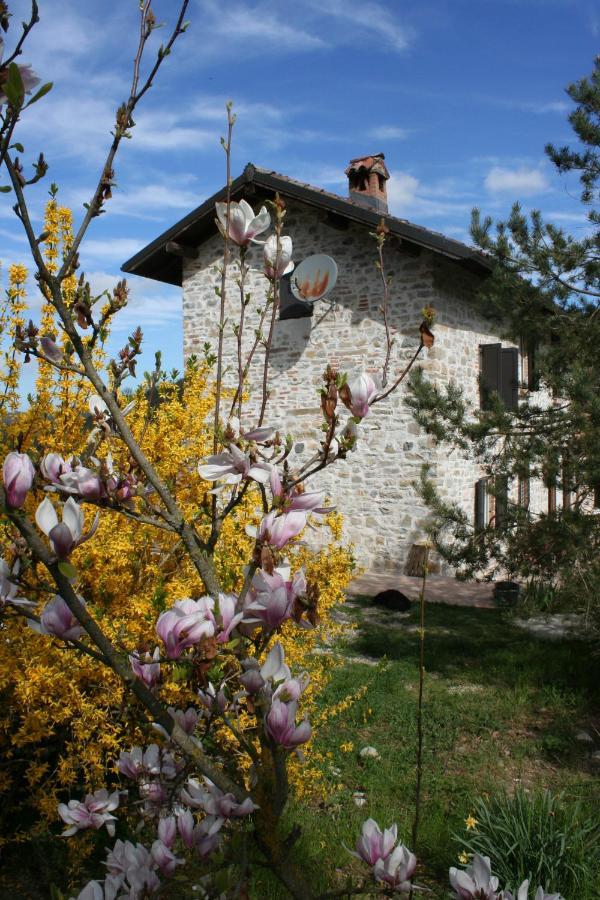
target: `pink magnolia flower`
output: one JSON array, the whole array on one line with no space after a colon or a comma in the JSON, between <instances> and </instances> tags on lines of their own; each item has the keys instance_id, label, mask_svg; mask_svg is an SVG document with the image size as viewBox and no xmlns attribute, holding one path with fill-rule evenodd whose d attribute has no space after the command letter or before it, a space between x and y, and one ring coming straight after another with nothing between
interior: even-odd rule
<instances>
[{"instance_id":1,"label":"pink magnolia flower","mask_svg":"<svg viewBox=\"0 0 600 900\"><path fill-rule=\"evenodd\" d=\"M83 509L69 496L63 507L62 516L62 522L59 524L57 515L53 505L48 498L44 499L37 508L35 516L36 522L41 531L49 537L54 551L61 560L67 558L73 550L92 537L97 528L99 520L99 512L96 516L91 528L87 533L83 533L84 519Z\"/></svg>"},{"instance_id":2,"label":"pink magnolia flower","mask_svg":"<svg viewBox=\"0 0 600 900\"><path fill-rule=\"evenodd\" d=\"M177 822L174 815L160 818L158 826L158 839L167 847L171 850L177 835Z\"/></svg>"},{"instance_id":3,"label":"pink magnolia flower","mask_svg":"<svg viewBox=\"0 0 600 900\"><path fill-rule=\"evenodd\" d=\"M291 750L304 743L310 739L312 730L308 720L303 720L297 727L295 721L298 702L285 703L278 699L273 699L270 710L265 718L265 731L274 742L286 749Z\"/></svg>"},{"instance_id":4,"label":"pink magnolia flower","mask_svg":"<svg viewBox=\"0 0 600 900\"><path fill-rule=\"evenodd\" d=\"M17 559L11 570L4 559L0 558L0 608L9 605L33 608L36 606L35 602L22 598L17 597L19 587L11 578L15 579L18 575L20 568L19 560Z\"/></svg>"},{"instance_id":5,"label":"pink magnolia flower","mask_svg":"<svg viewBox=\"0 0 600 900\"><path fill-rule=\"evenodd\" d=\"M198 464L198 471L202 479L209 481L222 481L226 484L238 484L243 478L250 478L260 483L266 483L269 479L271 466L265 463L253 463L249 455L240 450L235 444L229 444L229 450L209 457L205 463Z\"/></svg>"},{"instance_id":6,"label":"pink magnolia flower","mask_svg":"<svg viewBox=\"0 0 600 900\"><path fill-rule=\"evenodd\" d=\"M33 483L35 472L34 466L27 454L14 451L7 455L3 464L3 481L6 491L7 504L13 508L19 508L23 506L27 494Z\"/></svg>"},{"instance_id":7,"label":"pink magnolia flower","mask_svg":"<svg viewBox=\"0 0 600 900\"><path fill-rule=\"evenodd\" d=\"M294 701L298 700L308 685L310 678L306 672L300 676L288 679L278 686L273 695L273 699L278 699L283 702Z\"/></svg>"},{"instance_id":8,"label":"pink magnolia flower","mask_svg":"<svg viewBox=\"0 0 600 900\"><path fill-rule=\"evenodd\" d=\"M307 522L307 513L302 510L293 510L277 515L276 511L272 510L261 521L258 532L258 537L264 542L281 549L293 538L302 532Z\"/></svg>"},{"instance_id":9,"label":"pink magnolia flower","mask_svg":"<svg viewBox=\"0 0 600 900\"><path fill-rule=\"evenodd\" d=\"M92 470L81 465L77 465L70 470L62 473L59 477L59 483L64 489L70 493L78 495L86 499L101 499L106 496L106 488L100 477Z\"/></svg>"},{"instance_id":10,"label":"pink magnolia flower","mask_svg":"<svg viewBox=\"0 0 600 900\"><path fill-rule=\"evenodd\" d=\"M289 504L289 509L293 511L297 510L301 511L328 512L329 508L325 509L323 505L325 500L325 491L313 491L311 492L294 493L290 495Z\"/></svg>"},{"instance_id":11,"label":"pink magnolia flower","mask_svg":"<svg viewBox=\"0 0 600 900\"><path fill-rule=\"evenodd\" d=\"M45 335L40 338L40 346L45 356L51 361L57 363L61 362L63 355L63 351L55 341L54 338L49 335Z\"/></svg>"},{"instance_id":12,"label":"pink magnolia flower","mask_svg":"<svg viewBox=\"0 0 600 900\"><path fill-rule=\"evenodd\" d=\"M85 634L85 630L71 611L63 598L59 595L55 595L52 600L47 603L41 614L39 623L29 620L27 625L40 634L53 635L64 640L78 640ZM82 597L77 597L84 606L85 602Z\"/></svg>"},{"instance_id":13,"label":"pink magnolia flower","mask_svg":"<svg viewBox=\"0 0 600 900\"><path fill-rule=\"evenodd\" d=\"M40 83L40 79L33 71L30 64L17 65L22 80L24 93L27 94L31 92L33 88ZM4 80L0 80L0 109L7 99L3 86ZM0 62L1 62L4 50L4 41L0 37Z\"/></svg>"},{"instance_id":14,"label":"pink magnolia flower","mask_svg":"<svg viewBox=\"0 0 600 900\"><path fill-rule=\"evenodd\" d=\"M177 865L183 865L185 860L176 857L170 848L165 845L161 840L156 840L152 845L151 852L151 856L163 875L170 876L175 872Z\"/></svg>"},{"instance_id":15,"label":"pink magnolia flower","mask_svg":"<svg viewBox=\"0 0 600 900\"><path fill-rule=\"evenodd\" d=\"M76 898L71 898L71 900L106 900L107 896L101 883L95 880L89 882L80 892ZM116 897L116 892L112 895Z\"/></svg>"},{"instance_id":16,"label":"pink magnolia flower","mask_svg":"<svg viewBox=\"0 0 600 900\"><path fill-rule=\"evenodd\" d=\"M121 897L128 897L132 900L155 892L160 886L160 882L155 872L156 864L151 854L144 845L117 840L112 850L108 853L106 863L109 875L105 882L105 888L110 879L116 890L109 897L117 897L119 889L125 890Z\"/></svg>"},{"instance_id":17,"label":"pink magnolia flower","mask_svg":"<svg viewBox=\"0 0 600 900\"><path fill-rule=\"evenodd\" d=\"M60 483L60 476L64 474L72 471L72 458L67 462L63 457L56 453L50 453L45 455L40 464L40 470L43 477L47 480L55 484Z\"/></svg>"},{"instance_id":18,"label":"pink magnolia flower","mask_svg":"<svg viewBox=\"0 0 600 900\"><path fill-rule=\"evenodd\" d=\"M130 655L129 660L134 673L150 690L160 681L160 649L157 645L152 656L147 651L142 659L138 656Z\"/></svg>"},{"instance_id":19,"label":"pink magnolia flower","mask_svg":"<svg viewBox=\"0 0 600 900\"><path fill-rule=\"evenodd\" d=\"M355 856L361 859L371 867L379 860L383 859L390 854L397 840L397 827L395 823L382 833L378 825L373 819L369 818L363 824L361 834L356 843L356 852L349 851Z\"/></svg>"},{"instance_id":20,"label":"pink magnolia flower","mask_svg":"<svg viewBox=\"0 0 600 900\"><path fill-rule=\"evenodd\" d=\"M226 709L227 702L223 687L222 685L217 693L213 684L210 680L206 691L199 689L197 692L200 703L207 710L212 710L216 702L218 709L222 712Z\"/></svg>"},{"instance_id":21,"label":"pink magnolia flower","mask_svg":"<svg viewBox=\"0 0 600 900\"><path fill-rule=\"evenodd\" d=\"M339 395L346 406L352 413L354 417L363 418L368 414L371 405L377 394L377 387L372 377L368 374L363 372L353 376L340 390Z\"/></svg>"},{"instance_id":22,"label":"pink magnolia flower","mask_svg":"<svg viewBox=\"0 0 600 900\"><path fill-rule=\"evenodd\" d=\"M194 808L201 809L209 815L222 819L247 816L259 807L248 797L239 804L232 793L224 793L205 776L203 786L198 780L191 778L187 781L187 786L181 790L181 799L185 804Z\"/></svg>"},{"instance_id":23,"label":"pink magnolia flower","mask_svg":"<svg viewBox=\"0 0 600 900\"><path fill-rule=\"evenodd\" d=\"M221 620L222 631L217 638L217 642L222 643L229 641L231 632L242 619L244 614L243 612L236 613L237 597L232 594L225 594L219 593L218 598L218 602L219 616Z\"/></svg>"},{"instance_id":24,"label":"pink magnolia flower","mask_svg":"<svg viewBox=\"0 0 600 900\"><path fill-rule=\"evenodd\" d=\"M119 795L117 791L109 795L107 790L103 788L85 797L84 801L71 800L68 804L59 804L58 809L59 815L69 827L63 832L62 837L73 835L78 831L93 828L98 829L105 825L109 834L113 837L115 830L114 822L117 818L111 814L119 805Z\"/></svg>"},{"instance_id":25,"label":"pink magnolia flower","mask_svg":"<svg viewBox=\"0 0 600 900\"><path fill-rule=\"evenodd\" d=\"M254 443L265 443L271 439L276 433L276 429L270 426L260 426L242 434L243 438Z\"/></svg>"},{"instance_id":26,"label":"pink magnolia flower","mask_svg":"<svg viewBox=\"0 0 600 900\"><path fill-rule=\"evenodd\" d=\"M168 798L167 790L164 784L160 781L143 781L139 783L139 791L140 795L145 801L145 809L148 811L153 811L155 807L160 807L165 804Z\"/></svg>"},{"instance_id":27,"label":"pink magnolia flower","mask_svg":"<svg viewBox=\"0 0 600 900\"><path fill-rule=\"evenodd\" d=\"M229 238L239 246L247 246L258 235L264 232L270 225L270 216L265 206L261 207L260 212L256 215L248 202L243 199L239 202L230 201L229 218ZM227 226L227 204L223 202L216 203L217 223L222 234L225 234Z\"/></svg>"},{"instance_id":28,"label":"pink magnolia flower","mask_svg":"<svg viewBox=\"0 0 600 900\"><path fill-rule=\"evenodd\" d=\"M389 855L376 861L373 867L373 874L376 879L383 882L397 892L410 893L412 889L411 880L416 869L417 859L403 844L399 844Z\"/></svg>"},{"instance_id":29,"label":"pink magnolia flower","mask_svg":"<svg viewBox=\"0 0 600 900\"><path fill-rule=\"evenodd\" d=\"M288 236L281 236L278 240L276 235L271 235L264 244L263 252L264 262L264 273L269 280L276 280L287 274L293 270L294 266L292 259L292 239Z\"/></svg>"},{"instance_id":30,"label":"pink magnolia flower","mask_svg":"<svg viewBox=\"0 0 600 900\"><path fill-rule=\"evenodd\" d=\"M214 604L213 598L207 596L196 600L187 598L177 601L171 609L162 613L159 617L156 627L156 632L165 645L167 656L171 659L179 659L184 650L198 643L204 638L214 637L215 629L215 619L212 611Z\"/></svg>"},{"instance_id":31,"label":"pink magnolia flower","mask_svg":"<svg viewBox=\"0 0 600 900\"><path fill-rule=\"evenodd\" d=\"M278 568L274 570L272 575L261 569L257 570L252 580L252 591L249 596L251 601L246 607L244 615L244 622L261 622L268 628L273 630L281 625L284 621L292 616L294 600L306 591L306 580L302 569L295 573L293 580L289 580L289 569Z\"/></svg>"},{"instance_id":32,"label":"pink magnolia flower","mask_svg":"<svg viewBox=\"0 0 600 900\"><path fill-rule=\"evenodd\" d=\"M130 752L121 751L117 766L118 770L124 775L135 780L144 775L156 775L160 774L160 750L157 744L152 744L144 751L140 746L134 746Z\"/></svg>"},{"instance_id":33,"label":"pink magnolia flower","mask_svg":"<svg viewBox=\"0 0 600 900\"><path fill-rule=\"evenodd\" d=\"M201 857L205 857L219 846L221 838L219 832L224 822L224 818L211 815L206 815L200 823L196 824L192 813L188 810L181 810L177 811L177 822L180 836L184 845L187 849L196 849Z\"/></svg>"},{"instance_id":34,"label":"pink magnolia flower","mask_svg":"<svg viewBox=\"0 0 600 900\"><path fill-rule=\"evenodd\" d=\"M491 866L489 857L484 857L476 853L469 867L465 870L460 870L454 867L450 867L449 874L450 885L455 892L453 896L462 900L498 900L498 878L491 875Z\"/></svg>"},{"instance_id":35,"label":"pink magnolia flower","mask_svg":"<svg viewBox=\"0 0 600 900\"><path fill-rule=\"evenodd\" d=\"M260 674L264 681L269 681L276 683L291 678L291 672L284 659L284 649L280 642L276 641L273 645L266 658L264 663L260 669Z\"/></svg>"},{"instance_id":36,"label":"pink magnolia flower","mask_svg":"<svg viewBox=\"0 0 600 900\"><path fill-rule=\"evenodd\" d=\"M197 710L190 706L186 711L169 707L168 711L171 716L186 734L191 735L193 734L197 726L199 718L199 714Z\"/></svg>"}]
</instances>

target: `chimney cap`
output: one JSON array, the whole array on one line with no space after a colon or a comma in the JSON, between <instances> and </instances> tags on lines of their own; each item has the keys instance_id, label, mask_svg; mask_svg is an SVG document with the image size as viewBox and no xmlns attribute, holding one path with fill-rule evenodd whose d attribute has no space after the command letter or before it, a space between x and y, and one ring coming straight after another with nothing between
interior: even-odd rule
<instances>
[{"instance_id":1,"label":"chimney cap","mask_svg":"<svg viewBox=\"0 0 600 900\"><path fill-rule=\"evenodd\" d=\"M352 159L344 172L347 176L356 171L362 169L372 172L378 172L387 180L390 176L384 161L386 156L383 152L374 154L361 156Z\"/></svg>"}]
</instances>

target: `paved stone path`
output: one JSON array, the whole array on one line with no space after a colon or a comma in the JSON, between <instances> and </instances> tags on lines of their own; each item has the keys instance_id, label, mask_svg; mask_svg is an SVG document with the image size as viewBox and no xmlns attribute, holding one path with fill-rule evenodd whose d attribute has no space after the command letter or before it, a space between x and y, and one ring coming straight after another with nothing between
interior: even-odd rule
<instances>
[{"instance_id":1,"label":"paved stone path","mask_svg":"<svg viewBox=\"0 0 600 900\"><path fill-rule=\"evenodd\" d=\"M461 582L450 576L428 575L426 587L426 601L430 603L441 603L452 605L482 608L494 608L493 591L493 583ZM421 590L422 578L400 574L368 572L353 579L347 590L348 596L373 596L382 591L389 589L397 589L413 600L417 599Z\"/></svg>"}]
</instances>

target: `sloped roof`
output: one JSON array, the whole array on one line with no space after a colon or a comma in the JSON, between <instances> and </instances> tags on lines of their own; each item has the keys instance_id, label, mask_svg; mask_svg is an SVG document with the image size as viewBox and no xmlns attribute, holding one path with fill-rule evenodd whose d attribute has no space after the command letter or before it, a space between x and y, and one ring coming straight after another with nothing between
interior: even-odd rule
<instances>
[{"instance_id":1,"label":"sloped roof","mask_svg":"<svg viewBox=\"0 0 600 900\"><path fill-rule=\"evenodd\" d=\"M172 242L191 249L196 248L216 232L215 217L215 203L225 199L227 191L224 187L124 263L121 271L180 286L182 282L182 258L166 250L167 244ZM231 198L238 201L246 194L250 200L279 193L283 197L296 200L372 229L381 221L382 214L353 200L248 163L241 175L231 183ZM483 275L491 270L491 262L486 255L463 243L426 228L390 215L384 215L385 222L391 233L406 242L444 255L463 267Z\"/></svg>"}]
</instances>

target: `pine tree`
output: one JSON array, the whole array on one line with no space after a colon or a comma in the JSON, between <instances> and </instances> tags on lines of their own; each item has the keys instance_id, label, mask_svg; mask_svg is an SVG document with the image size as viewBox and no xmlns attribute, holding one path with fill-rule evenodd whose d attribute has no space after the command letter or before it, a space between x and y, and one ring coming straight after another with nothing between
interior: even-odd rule
<instances>
[{"instance_id":1,"label":"pine tree","mask_svg":"<svg viewBox=\"0 0 600 900\"><path fill-rule=\"evenodd\" d=\"M491 257L494 266L477 299L482 312L494 320L505 337L531 349L539 381L514 411L506 408L497 394L489 398L484 410L469 409L455 383L441 392L418 370L412 380L410 403L417 421L439 441L449 442L480 463L496 500L496 515L490 523L477 528L463 509L443 502L424 473L422 491L433 512L433 530L439 550L463 574L502 571L547 582L574 597L600 592L600 229L600 56L591 75L569 86L566 91L576 106L568 118L576 137L575 148L546 146L546 154L561 174L576 173L581 186L581 203L587 219L586 235L577 239L547 221L536 210L527 217L516 202L507 221L494 224L474 209L470 231L476 245ZM557 510L533 517L523 503L506 502L507 485L525 484L535 477L563 492L568 504Z\"/></svg>"}]
</instances>

